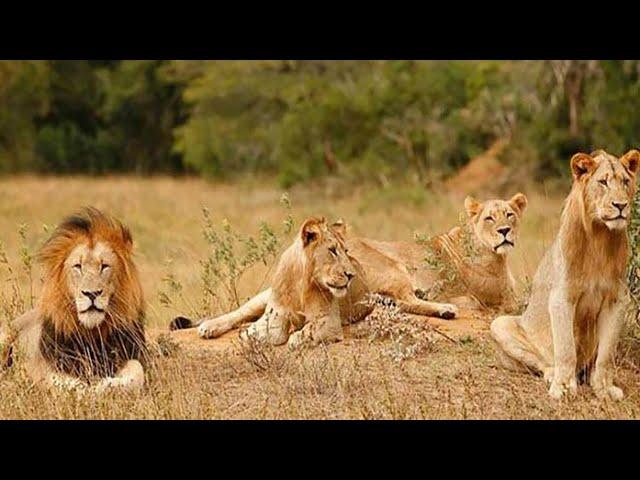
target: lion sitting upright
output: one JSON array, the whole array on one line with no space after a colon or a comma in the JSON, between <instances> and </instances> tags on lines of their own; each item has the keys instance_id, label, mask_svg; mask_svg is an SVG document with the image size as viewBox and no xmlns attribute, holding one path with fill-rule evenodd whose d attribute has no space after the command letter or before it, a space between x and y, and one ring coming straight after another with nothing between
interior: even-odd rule
<instances>
[{"instance_id":1,"label":"lion sitting upright","mask_svg":"<svg viewBox=\"0 0 640 480\"><path fill-rule=\"evenodd\" d=\"M342 325L362 319L373 310L366 298L368 293L384 293L396 300L401 311L445 318L453 318L456 313L455 306L425 301L416 297L408 276L396 275L393 289L371 290L369 279L358 258L350 253L345 244L345 226L343 222L329 223L323 218L311 217L304 222L294 242L281 256L270 288L257 295L235 310L216 318L202 320L196 324L188 319L180 316L171 322L170 329L190 328L199 324L198 333L202 338L215 338L245 322L257 320L242 334L243 338L253 337L278 345L286 342L293 347L304 343L313 345L322 342L338 341L343 338Z\"/></svg>"},{"instance_id":2,"label":"lion sitting upright","mask_svg":"<svg viewBox=\"0 0 640 480\"><path fill-rule=\"evenodd\" d=\"M502 316L495 319L491 326L492 336L498 343L503 361L507 367L542 373L550 385L549 393L554 399L577 392L577 373L591 371L590 384L598 398L623 399L623 391L613 383L613 360L622 325L626 294L625 275L629 249L626 229L630 218L631 205L636 188L636 176L640 159L640 151L631 150L619 159L601 150L590 154L578 153L571 158L573 185L564 205L559 232L554 242L541 261L533 281L531 296L526 310L522 316Z\"/></svg>"},{"instance_id":3,"label":"lion sitting upright","mask_svg":"<svg viewBox=\"0 0 640 480\"><path fill-rule=\"evenodd\" d=\"M111 387L139 388L144 385L144 372L141 362L145 349L143 294L137 270L132 259L132 238L128 228L93 208L88 208L68 218L56 229L40 251L38 257L45 267L45 277L41 297L36 308L24 314L0 330L0 345L5 366L13 363L13 357L22 362L27 373L34 381L63 388L86 389L90 380L99 380L93 388L99 392Z\"/></svg>"}]
</instances>

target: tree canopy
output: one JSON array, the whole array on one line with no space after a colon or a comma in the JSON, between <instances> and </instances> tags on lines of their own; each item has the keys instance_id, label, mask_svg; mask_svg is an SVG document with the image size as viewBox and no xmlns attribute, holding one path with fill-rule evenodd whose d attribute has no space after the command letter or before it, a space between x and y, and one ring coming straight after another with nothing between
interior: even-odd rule
<instances>
[{"instance_id":1,"label":"tree canopy","mask_svg":"<svg viewBox=\"0 0 640 480\"><path fill-rule=\"evenodd\" d=\"M450 175L498 139L508 138L513 148L507 151L505 161L531 163L540 177L564 173L567 159L576 151L604 148L616 154L640 145L640 120L634 114L640 104L640 61L216 61L116 60L112 61L0 61L0 173L35 172L56 174L130 172L140 174L188 172L210 177L230 177L247 172L263 172L276 175L283 186L327 175L351 176L360 179L411 175L420 181Z\"/></svg>"}]
</instances>

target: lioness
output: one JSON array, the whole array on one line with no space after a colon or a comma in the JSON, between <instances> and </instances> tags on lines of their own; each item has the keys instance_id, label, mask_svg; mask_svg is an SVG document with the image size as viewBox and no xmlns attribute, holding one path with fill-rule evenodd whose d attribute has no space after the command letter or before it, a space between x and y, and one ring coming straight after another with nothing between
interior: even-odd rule
<instances>
[{"instance_id":1,"label":"lioness","mask_svg":"<svg viewBox=\"0 0 640 480\"><path fill-rule=\"evenodd\" d=\"M294 347L303 343L314 344L321 342L338 341L343 338L342 324L363 319L372 309L365 298L367 293L387 293L395 298L401 311L425 315L453 318L456 312L455 306L425 301L416 297L408 277L404 283L397 279L394 291L379 291L369 289L369 280L358 259L349 253L344 242L344 222L338 222L330 225L325 219L312 217L304 222L295 241L281 256L272 281L272 287L262 292L234 311L213 319L206 319L199 322L198 334L204 338L216 337L247 321L259 319L243 332L243 338L251 337L265 340L277 345L287 342ZM171 322L170 329L194 327L193 321L179 316ZM290 335L291 326L297 331Z\"/></svg>"},{"instance_id":2,"label":"lioness","mask_svg":"<svg viewBox=\"0 0 640 480\"><path fill-rule=\"evenodd\" d=\"M36 308L24 314L0 330L0 348L5 366L11 364L18 349L22 355L16 357L24 362L24 368L33 381L46 385L85 390L92 378L100 380L91 387L100 392L111 387L141 388L144 383L144 371L140 361L145 347L143 320L145 313L142 288L132 256L132 236L126 227L93 208L88 208L66 219L57 228L39 252L38 258L44 264L45 278L42 293Z\"/></svg>"},{"instance_id":3,"label":"lioness","mask_svg":"<svg viewBox=\"0 0 640 480\"><path fill-rule=\"evenodd\" d=\"M444 301L458 301L467 305L508 310L514 306L514 281L507 263L507 255L515 246L521 217L527 205L527 197L520 192L508 200L489 200L482 203L470 197L465 199L466 223L428 241L426 247L413 242L386 242L347 236L347 245L351 253L361 264L365 270L369 287L375 291L394 293L406 285L423 296ZM425 256L431 256L438 265L425 262Z\"/></svg>"},{"instance_id":4,"label":"lioness","mask_svg":"<svg viewBox=\"0 0 640 480\"><path fill-rule=\"evenodd\" d=\"M623 391L613 384L613 359L623 320L622 312L626 289L624 281L628 255L627 227L634 193L640 153L636 150L631 150L619 159L599 149L591 154L579 153L573 156L570 163L573 180L572 189L565 202L558 235L541 262L534 278L528 307L522 316L502 316L495 319L491 326L491 334L498 344L506 367L528 369L542 374L550 384L549 394L554 398L561 398L565 393L574 394L577 388L576 374L589 369L596 362L589 383L599 398L623 399Z\"/></svg>"}]
</instances>

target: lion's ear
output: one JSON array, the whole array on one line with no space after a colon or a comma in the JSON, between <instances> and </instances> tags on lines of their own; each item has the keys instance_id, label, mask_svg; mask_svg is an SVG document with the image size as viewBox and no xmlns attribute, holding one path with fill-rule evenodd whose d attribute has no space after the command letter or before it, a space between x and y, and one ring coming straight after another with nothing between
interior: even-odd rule
<instances>
[{"instance_id":1,"label":"lion's ear","mask_svg":"<svg viewBox=\"0 0 640 480\"><path fill-rule=\"evenodd\" d=\"M301 228L300 233L303 245L305 247L316 241L320 238L322 230L321 226L325 221L324 219L320 219L313 217L306 220L303 224Z\"/></svg>"},{"instance_id":2,"label":"lion's ear","mask_svg":"<svg viewBox=\"0 0 640 480\"><path fill-rule=\"evenodd\" d=\"M622 164L631 174L636 175L638 168L640 164L640 153L637 149L632 149L620 158L620 161Z\"/></svg>"},{"instance_id":3,"label":"lion's ear","mask_svg":"<svg viewBox=\"0 0 640 480\"><path fill-rule=\"evenodd\" d=\"M472 197L471 196L467 196L464 202L465 211L468 217L472 217L478 214L481 210L483 205Z\"/></svg>"},{"instance_id":4,"label":"lion's ear","mask_svg":"<svg viewBox=\"0 0 640 480\"><path fill-rule=\"evenodd\" d=\"M524 211L528 204L527 197L521 193L517 193L508 202L510 206L520 214Z\"/></svg>"},{"instance_id":5,"label":"lion's ear","mask_svg":"<svg viewBox=\"0 0 640 480\"><path fill-rule=\"evenodd\" d=\"M572 174L575 180L579 180L584 175L594 170L597 165L596 160L591 156L585 153L576 153L571 159L570 163Z\"/></svg>"},{"instance_id":6,"label":"lion's ear","mask_svg":"<svg viewBox=\"0 0 640 480\"><path fill-rule=\"evenodd\" d=\"M339 219L334 222L333 221L332 227L340 236L344 237L346 236L347 226L346 222L342 219Z\"/></svg>"}]
</instances>

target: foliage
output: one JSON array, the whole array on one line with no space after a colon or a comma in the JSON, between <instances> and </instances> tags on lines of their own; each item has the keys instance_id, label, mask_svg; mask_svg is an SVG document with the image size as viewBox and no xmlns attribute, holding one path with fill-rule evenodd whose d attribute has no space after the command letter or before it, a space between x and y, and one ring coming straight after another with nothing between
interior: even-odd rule
<instances>
[{"instance_id":1,"label":"foliage","mask_svg":"<svg viewBox=\"0 0 640 480\"><path fill-rule=\"evenodd\" d=\"M490 123L484 121L476 131L464 130L459 126L478 121L463 109L484 95L483 87L499 71L492 62L478 63L466 62L348 61L338 62L316 61L212 62L200 65L201 70L185 92L186 101L192 105L191 116L179 130L177 147L184 155L186 163L205 174L226 175L243 169L260 169L279 173L282 186L321 175L341 173L357 176L388 175L409 170L423 180L434 171L454 170L485 147L490 138ZM181 66L193 74L193 65Z\"/></svg>"},{"instance_id":2,"label":"foliage","mask_svg":"<svg viewBox=\"0 0 640 480\"><path fill-rule=\"evenodd\" d=\"M246 235L236 230L227 219L223 219L219 226L215 224L208 209L203 206L203 234L209 249L204 259L200 260L201 270L202 299L200 308L191 304L192 313L196 318L218 311L228 311L239 307L242 302L238 291L238 287L243 277L256 263L269 267L263 278L263 284L266 276L274 265L293 227L290 199L284 194L280 201L287 213L282 223L281 232L263 220L260 224L258 236ZM182 284L170 271L163 279L166 289L160 292L160 301L162 305L169 308L173 307L177 298L189 304L182 291Z\"/></svg>"},{"instance_id":3,"label":"foliage","mask_svg":"<svg viewBox=\"0 0 640 480\"><path fill-rule=\"evenodd\" d=\"M327 175L375 179L385 184L390 177L406 177L424 185L451 174L498 139L509 139L511 146L503 158L514 165L529 162L541 177L567 175L566 161L575 151L603 148L619 154L640 143L640 122L634 114L640 104L640 61L555 60L551 61L212 61L106 60L98 61L0 61L0 172L36 171L49 173L162 172L191 172L210 177L229 177L247 172L276 174L282 187Z\"/></svg>"},{"instance_id":4,"label":"foliage","mask_svg":"<svg viewBox=\"0 0 640 480\"><path fill-rule=\"evenodd\" d=\"M35 61L0 61L0 173L20 171L27 169L35 169L37 165L34 147L34 140L36 133L36 127L33 120L38 116L47 113L49 106L49 98L47 94L49 78L49 69L46 63Z\"/></svg>"},{"instance_id":5,"label":"foliage","mask_svg":"<svg viewBox=\"0 0 640 480\"><path fill-rule=\"evenodd\" d=\"M175 83L164 71L167 61L126 60L122 61L52 61L0 62L0 171L10 172L31 171L50 173L99 173L125 171L140 173L175 172L183 170L180 156L173 152L173 131L184 119L181 84Z\"/></svg>"}]
</instances>

